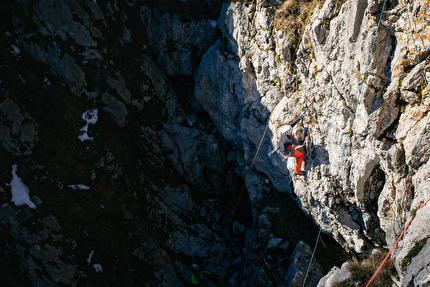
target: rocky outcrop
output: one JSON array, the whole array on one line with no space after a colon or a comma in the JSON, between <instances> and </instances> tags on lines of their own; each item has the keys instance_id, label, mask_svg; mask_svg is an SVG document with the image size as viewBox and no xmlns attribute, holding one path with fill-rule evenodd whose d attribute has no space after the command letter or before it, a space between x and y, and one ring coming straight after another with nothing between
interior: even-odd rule
<instances>
[{"instance_id":1,"label":"rocky outcrop","mask_svg":"<svg viewBox=\"0 0 430 287\"><path fill-rule=\"evenodd\" d=\"M71 258L67 258L66 254L70 254L76 247L76 242L70 239L65 238L63 234L62 229L55 217L49 216L39 219L35 221L31 211L24 209L17 211L9 204L5 203L0 207L0 216L2 224L0 226L2 233L6 235L6 244L9 248L13 247L20 259L22 266L25 270L34 286L57 286L60 284L71 286L77 286L77 280L76 275L77 269L76 264L67 263Z\"/></svg>"},{"instance_id":2,"label":"rocky outcrop","mask_svg":"<svg viewBox=\"0 0 430 287\"><path fill-rule=\"evenodd\" d=\"M430 210L430 206L427 204L423 206L430 196L430 183L427 176L423 177L415 178L418 184L415 192L415 196L411 203L411 213L407 215L406 220L409 221L411 215L415 216L402 238L393 252L393 257L396 268L403 276L401 282L403 286L427 286L430 282L428 275L429 262L427 256L430 245L429 239L430 230L427 223ZM404 227L401 222L396 222L391 225L392 230L388 233L387 240L390 246L398 239L393 235L399 235ZM423 174L425 169L420 169Z\"/></svg>"},{"instance_id":3,"label":"rocky outcrop","mask_svg":"<svg viewBox=\"0 0 430 287\"><path fill-rule=\"evenodd\" d=\"M182 22L177 14L162 13L157 10L153 10L148 7L142 7L140 13L143 23L147 28L146 34L149 40L149 45L158 50L157 62L169 76L176 75L185 75L192 76L196 65L203 54L214 40L216 35L216 29L217 23L213 20L204 20L197 22Z\"/></svg>"},{"instance_id":4,"label":"rocky outcrop","mask_svg":"<svg viewBox=\"0 0 430 287\"><path fill-rule=\"evenodd\" d=\"M26 113L20 110L20 109L11 99L5 98L0 104L0 109L2 116L0 119L0 137L2 146L10 153L17 156L24 154L27 155L31 154L31 150L34 146L37 140L37 123Z\"/></svg>"},{"instance_id":5,"label":"rocky outcrop","mask_svg":"<svg viewBox=\"0 0 430 287\"><path fill-rule=\"evenodd\" d=\"M288 70L291 58L278 56L279 47L285 47L283 32L275 29L269 11L274 8L257 0L256 5L239 2L225 5L218 23L225 38L223 45L213 46L204 57L197 80L196 97L208 110L215 124L224 136L237 144L243 154L239 159L244 175L250 167L254 154L258 151L252 176L247 185L252 203L256 206L261 197L257 183L269 179L277 191L294 192L302 209L347 249L361 252L374 246L390 246L394 243L392 225L403 209L403 220L415 198L430 197L421 186L428 169L426 162L429 154L428 135L425 131L428 117L428 91L424 88L414 46L411 40L406 11L402 3L386 5L380 28L376 27L382 8L382 1L346 1L342 6L335 1L325 1L324 5L315 8L305 32L294 63L297 68L297 75L291 75ZM288 123L301 113L306 115L304 123L312 131L306 160L306 181L288 176L295 160L288 160L286 169L280 157L266 158L265 154L277 144L279 124ZM241 71L229 75L229 83L242 83L242 90L232 90L238 97L222 102L231 104L227 106L215 105L217 99L229 97L214 85L208 87L206 82L218 83L226 74L204 81L207 74L204 67L211 65L217 71L233 60ZM422 0L409 5L413 22L419 23L414 30L422 41L417 45L424 74L428 75L428 31L422 28L428 24L428 5ZM301 84L293 94L292 88L296 76ZM407 182L408 170L414 170L411 185ZM399 205L402 200L408 203L403 207ZM268 121L269 129L265 134L265 125ZM234 121L237 132L232 134ZM412 184L417 192L410 193Z\"/></svg>"},{"instance_id":6,"label":"rocky outcrop","mask_svg":"<svg viewBox=\"0 0 430 287\"><path fill-rule=\"evenodd\" d=\"M297 245L291 258L292 262L288 270L285 278L286 286L292 286L303 285L305 275L309 276L305 285L306 286L315 286L318 282L322 276L319 264L314 262L311 266L308 274L308 268L310 260L312 253L311 247L300 241Z\"/></svg>"},{"instance_id":7,"label":"rocky outcrop","mask_svg":"<svg viewBox=\"0 0 430 287\"><path fill-rule=\"evenodd\" d=\"M2 5L2 11L15 11L5 19L12 25L2 28L1 90L8 96L0 101L0 128L2 168L0 182L10 183L10 166L18 161L21 176L38 208L36 212L10 204L10 187L1 188L0 230L8 239L3 245L2 265L17 261L20 268L34 286L118 285L131 286L153 282L158 286L187 286L191 276L190 268L193 261L204 265L218 275L222 286L227 274L236 241L226 244L222 227L225 218L224 199L234 195L239 177L231 148L219 135L198 105L185 113L186 100L177 95L189 94L180 90L190 85L176 80L180 76L189 81L202 54L215 41L216 21L205 18L197 18L183 23L176 15L139 3L109 3L61 1L18 1ZM99 119L83 130L82 112L97 110Z\"/></svg>"},{"instance_id":8,"label":"rocky outcrop","mask_svg":"<svg viewBox=\"0 0 430 287\"><path fill-rule=\"evenodd\" d=\"M197 14L193 9L202 5L221 8L221 1L111 1L107 3L39 0L3 3L2 11L14 11L4 17L11 26L1 25L1 73L0 86L6 97L0 100L0 155L6 167L0 174L0 182L10 182L10 166L18 162L32 195L41 198L36 211L10 205L8 188L0 188L2 201L0 229L7 235L6 252L19 258L21 267L36 286L118 284L133 286L138 282L158 282L160 286L185 286L189 280L191 263L199 261L215 272L220 286L287 286L301 282L313 249L299 238L287 239L277 223L288 218L276 196L288 192L305 214L347 250L358 253L377 247L391 247L414 208L416 213L411 226L392 254L403 285L426 284L428 242L415 254L415 243L424 241L429 232L426 222L430 207L417 208L430 197L429 176L430 137L426 131L430 101L421 75L430 73L428 25L429 5L423 0L408 4L414 27L419 52L415 51L410 36L407 14L403 3L389 2L383 14L381 26L377 27L383 1L344 1L328 0L313 10L297 51L289 33L274 26L276 10L294 1L234 1L222 4L218 21ZM265 156L278 143L280 126L290 122L302 112L305 116L295 132L305 127L312 131L306 144L305 179L291 176L294 159L283 160L279 155ZM99 121L87 131L90 141L79 142L82 112L98 108ZM323 273L315 262L307 284L314 286ZM326 286L341 278L336 268L319 283ZM38 212L41 230L30 230L33 212ZM239 178L246 179L246 189L242 188ZM86 190L75 190L73 186L86 186Z\"/></svg>"},{"instance_id":9,"label":"rocky outcrop","mask_svg":"<svg viewBox=\"0 0 430 287\"><path fill-rule=\"evenodd\" d=\"M317 287L332 286L336 283L338 282L342 282L350 278L351 274L351 273L348 268L348 264L346 261L340 268L336 266L331 269L328 274L327 274L323 277L322 277L318 283Z\"/></svg>"}]
</instances>

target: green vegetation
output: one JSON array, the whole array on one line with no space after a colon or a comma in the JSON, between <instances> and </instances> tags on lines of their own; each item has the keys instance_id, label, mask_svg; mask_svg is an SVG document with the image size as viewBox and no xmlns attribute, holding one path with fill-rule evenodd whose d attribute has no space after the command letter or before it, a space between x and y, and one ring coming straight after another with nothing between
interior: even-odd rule
<instances>
[{"instance_id":1,"label":"green vegetation","mask_svg":"<svg viewBox=\"0 0 430 287\"><path fill-rule=\"evenodd\" d=\"M299 43L299 39L298 35L297 35L293 33L291 33L288 37L288 41L289 41L291 45L293 50L297 50L296 49Z\"/></svg>"},{"instance_id":2,"label":"green vegetation","mask_svg":"<svg viewBox=\"0 0 430 287\"><path fill-rule=\"evenodd\" d=\"M423 92L426 88L426 84L425 80L421 79L420 83L417 88L416 93L419 99L420 100L418 100L420 104L422 103L423 93Z\"/></svg>"},{"instance_id":3,"label":"green vegetation","mask_svg":"<svg viewBox=\"0 0 430 287\"><path fill-rule=\"evenodd\" d=\"M395 102L397 107L399 107L401 113L404 113L406 109L406 108L409 104L405 101L404 101L400 95L399 95Z\"/></svg>"},{"instance_id":4,"label":"green vegetation","mask_svg":"<svg viewBox=\"0 0 430 287\"><path fill-rule=\"evenodd\" d=\"M429 237L429 236L426 237L418 241L416 241L414 246L408 253L402 261L401 265L401 269L403 272L406 267L416 255L418 255L421 250L425 245Z\"/></svg>"},{"instance_id":5,"label":"green vegetation","mask_svg":"<svg viewBox=\"0 0 430 287\"><path fill-rule=\"evenodd\" d=\"M417 211L423 203L425 201L421 201L417 207L412 210L411 211L411 217L415 217L417 212Z\"/></svg>"},{"instance_id":6,"label":"green vegetation","mask_svg":"<svg viewBox=\"0 0 430 287\"><path fill-rule=\"evenodd\" d=\"M321 21L321 25L323 25L328 31L330 28L330 24L331 20L337 17L340 11L341 7L346 1L347 0L338 0L336 3L336 12L331 18L327 19L322 19ZM321 7L320 10L322 7L320 4Z\"/></svg>"},{"instance_id":7,"label":"green vegetation","mask_svg":"<svg viewBox=\"0 0 430 287\"><path fill-rule=\"evenodd\" d=\"M369 258L359 261L356 259L347 262L349 263L348 268L351 273L351 278L347 280L340 282L336 282L331 286L336 287L366 286L365 285L371 278L381 263L387 255L387 251L378 251L372 253ZM396 276L397 274L392 260L389 257L383 266L374 280L372 284L373 287L377 287L379 286L383 287L387 286L391 286L393 282L391 278L392 275Z\"/></svg>"},{"instance_id":8,"label":"green vegetation","mask_svg":"<svg viewBox=\"0 0 430 287\"><path fill-rule=\"evenodd\" d=\"M322 21L321 19L321 23L328 31L330 28L330 23L331 19L323 19Z\"/></svg>"},{"instance_id":9,"label":"green vegetation","mask_svg":"<svg viewBox=\"0 0 430 287\"><path fill-rule=\"evenodd\" d=\"M282 3L275 13L274 20L274 28L278 30L280 29L287 32L287 36L292 47L292 51L293 53L296 49L303 30L305 26L306 22L312 11L313 7L313 1L309 0L288 0Z\"/></svg>"}]
</instances>

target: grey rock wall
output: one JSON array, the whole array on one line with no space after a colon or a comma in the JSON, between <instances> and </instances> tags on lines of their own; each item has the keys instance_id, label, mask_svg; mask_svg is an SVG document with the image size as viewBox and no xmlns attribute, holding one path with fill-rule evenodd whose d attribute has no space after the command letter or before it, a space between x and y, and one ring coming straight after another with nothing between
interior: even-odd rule
<instances>
[{"instance_id":1,"label":"grey rock wall","mask_svg":"<svg viewBox=\"0 0 430 287\"><path fill-rule=\"evenodd\" d=\"M76 242L70 239L65 238L63 234L62 229L57 220L53 215L42 218L36 220L31 211L27 210L16 211L10 204L5 203L0 207L1 227L2 233L6 235L6 240L9 245L13 245L12 249L16 251L22 265L34 286L56 286L63 284L70 286L77 286L77 282L76 278L77 268L76 264L67 263L71 258L66 258L65 253L71 252L76 246Z\"/></svg>"},{"instance_id":2,"label":"grey rock wall","mask_svg":"<svg viewBox=\"0 0 430 287\"><path fill-rule=\"evenodd\" d=\"M124 2L68 1L19 1L1 4L3 11L13 11L1 27L2 53L0 84L5 97L0 99L0 129L2 169L0 185L10 182L10 164L20 162L20 175L35 197L41 198L36 212L10 204L10 187L0 188L2 205L0 219L0 228L6 239L1 264L8 264L12 253L20 268L34 286L122 285L130 286L154 284L158 286L187 286L190 281L192 262L200 263L219 275L221 286L227 272L236 242L226 243L221 225L225 219L221 201L227 190L234 192L238 175L235 171L234 156L226 160L229 147L206 118L196 115L202 109L184 111L189 94L180 90L189 83L171 84L176 76L189 81L203 52L215 41L216 21L202 17L183 22L174 14L131 1ZM98 120L88 131L91 141L79 142L82 112L98 107ZM21 51L10 53L12 42ZM85 190L70 187L85 185ZM9 277L1 276L0 285Z\"/></svg>"},{"instance_id":3,"label":"grey rock wall","mask_svg":"<svg viewBox=\"0 0 430 287\"><path fill-rule=\"evenodd\" d=\"M25 163L29 188L54 210L64 209L63 199L72 204L72 215L56 214L58 224L47 224L48 231L27 233L17 230L21 219L11 224L8 218L15 218L15 208L3 203L2 230L9 234L9 241L24 244L8 247L22 259L22 268L35 284L55 285L94 282L101 284L132 274L141 280L158 280L161 286L186 285L190 276L189 265L199 258L220 276L220 285L253 282L265 287L269 284L287 285L301 280L297 277L307 263L299 260L303 252L309 257L309 245L297 244L294 257L289 242L273 235L277 210L266 209L268 192L294 193L298 205L308 217L348 250L359 253L375 247L391 247L412 210L430 197L429 169L430 141L426 127L429 109L429 91L424 89L403 3L389 1L378 32L377 27L383 1L327 1L314 9L295 56L287 32L275 29L273 16L281 1L234 2L223 4L218 20L196 18L186 22L174 13L133 1L100 3L88 0L77 3L72 1L18 1L5 6L14 13L9 26L2 25L4 43L18 45L25 56L3 57L1 68L6 70L21 65L16 82L7 77L0 82L6 97L0 100L0 134L5 165L19 160ZM402 272L401 263L416 243L430 234L426 222L430 208L426 206L417 212L414 220L392 255L404 286L428 284L426 275L428 243ZM279 155L265 156L279 140L279 125L288 123L301 113L306 113L302 124L311 130L305 161L306 178L291 176L294 160L283 161ZM430 71L428 32L430 10L426 0L409 3L422 69L428 78ZM106 266L113 266L113 277L106 279L86 265L87 240L101 239L101 248L118 247L108 241L113 237L129 249L114 252L128 254L124 260L119 254L114 260L106 255ZM232 224L234 236L226 238L222 225L234 207L237 175L245 179L251 210L249 226L237 221ZM104 121L93 128L95 143L76 144L80 126L71 119L80 119L83 110L98 107ZM92 184L91 190L100 192L106 202L116 202L109 209L94 196L87 201L73 198L65 187L78 179ZM65 262L62 246L77 241L66 251L79 258L74 265ZM190 93L172 85L186 78L194 88ZM36 72L23 68L29 57L38 63ZM82 233L73 229L69 216L84 225ZM89 232L86 221L107 236L99 237ZM23 85L30 96L23 97L13 89ZM310 281L316 284L322 273L316 271ZM137 272L132 267L134 261L147 272ZM62 228L73 230L67 238L61 235ZM46 117L35 108L49 110ZM9 183L7 175L2 173L0 178ZM99 211L103 216L86 217ZM373 55L369 56L377 32ZM106 227L105 220L112 223L113 228ZM2 200L7 201L6 193L2 190ZM9 47L0 50L5 56ZM411 185L406 181L410 171Z\"/></svg>"},{"instance_id":4,"label":"grey rock wall","mask_svg":"<svg viewBox=\"0 0 430 287\"><path fill-rule=\"evenodd\" d=\"M346 248L359 252L378 246L391 247L400 230L393 233L393 228L401 219L406 220L412 207L418 201L429 197L424 180L428 171L427 161L429 152L427 124L429 107L428 90L424 89L416 54L409 29L406 11L402 3L387 3L379 30L377 26L383 1L347 1L341 6L334 0L314 9L294 62L298 73L292 76L287 70L290 59L284 52L289 46L282 31L274 29L271 11L275 8L258 0L255 5L237 2L224 5L219 25L225 39L222 45L214 45L203 58L198 79L206 76L204 67L210 66L217 70L233 59L241 72L229 75L229 82L235 83L242 82L242 91L235 89L237 98L222 102L230 106L218 105L214 111L216 100L228 97L223 90L197 82L196 97L210 113L215 124L225 137L237 143L243 156L238 159L244 175L249 168L263 134L264 139L255 162L254 171L247 185L253 206L262 198L257 183L268 179L279 192L295 192L298 197L298 204L314 221ZM269 159L266 155L277 143L279 136L278 125L291 121L304 111L306 116L303 124L311 129L311 143L306 158L306 180L290 177L295 161L288 159L286 167L281 157L273 156ZM425 27L429 25L428 2L416 1L408 6L414 26L414 33L424 74L429 77L428 60L429 34ZM399 274L399 262L411 247L405 247L402 255L393 255ZM412 184L414 192L406 188L408 171L413 171ZM301 84L296 92L291 89L297 76ZM218 78L212 78L211 83L218 83L226 74L218 74ZM229 109L237 109L237 104L242 102L240 112L228 113ZM411 243L419 239L406 236L402 241ZM429 231L420 230L418 237L423 238ZM327 218L322 222L327 205ZM266 122L270 128L264 133ZM234 122L236 133L231 132ZM419 223L421 214L414 219Z\"/></svg>"}]
</instances>

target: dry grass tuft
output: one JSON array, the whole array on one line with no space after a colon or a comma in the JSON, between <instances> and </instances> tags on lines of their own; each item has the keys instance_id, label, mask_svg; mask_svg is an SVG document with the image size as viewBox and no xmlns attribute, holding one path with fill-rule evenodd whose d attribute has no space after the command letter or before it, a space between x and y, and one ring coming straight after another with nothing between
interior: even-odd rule
<instances>
[{"instance_id":1,"label":"dry grass tuft","mask_svg":"<svg viewBox=\"0 0 430 287\"><path fill-rule=\"evenodd\" d=\"M356 259L347 262L349 263L348 269L349 269L351 273L351 279L341 282L336 282L333 287L365 286L369 281L379 266L386 256L387 252L383 251L378 251L372 253L369 258L362 260L361 262ZM391 286L393 282L390 276L395 276L397 273L395 269L393 261L389 257L372 283L372 287L380 287Z\"/></svg>"},{"instance_id":2,"label":"dry grass tuft","mask_svg":"<svg viewBox=\"0 0 430 287\"><path fill-rule=\"evenodd\" d=\"M275 14L274 21L274 29L281 29L287 32L288 38L292 46L296 47L299 41L299 38L305 26L306 21L314 6L314 1L310 0L287 0L279 6Z\"/></svg>"}]
</instances>

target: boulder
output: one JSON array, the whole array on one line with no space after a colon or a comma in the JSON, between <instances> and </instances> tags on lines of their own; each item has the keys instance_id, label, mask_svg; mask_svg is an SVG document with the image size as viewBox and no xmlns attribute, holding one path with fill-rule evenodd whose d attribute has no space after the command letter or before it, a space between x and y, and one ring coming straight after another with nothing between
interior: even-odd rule
<instances>
[{"instance_id":1,"label":"boulder","mask_svg":"<svg viewBox=\"0 0 430 287\"><path fill-rule=\"evenodd\" d=\"M40 219L35 222L31 213L27 209L23 210L18 210L9 204L5 203L0 207L0 229L2 233L7 235L5 238L10 248L20 259L23 268L34 286L58 286L59 284L71 286L77 286L77 280L76 275L78 265L64 261L64 253L72 251L66 241L67 240L62 233L62 229L57 220L52 214ZM32 222L38 225L37 231L30 230L28 222Z\"/></svg>"},{"instance_id":2,"label":"boulder","mask_svg":"<svg viewBox=\"0 0 430 287\"><path fill-rule=\"evenodd\" d=\"M323 277L322 277L318 283L317 287L330 287L334 284L338 282L342 282L347 280L351 277L351 273L349 270L347 261L341 265L341 268L335 266Z\"/></svg>"},{"instance_id":3,"label":"boulder","mask_svg":"<svg viewBox=\"0 0 430 287\"><path fill-rule=\"evenodd\" d=\"M11 99L7 98L0 102L0 139L2 147L8 152L16 156L23 155L30 155L32 151L31 151L38 139L38 125L27 113L22 111Z\"/></svg>"},{"instance_id":4,"label":"boulder","mask_svg":"<svg viewBox=\"0 0 430 287\"><path fill-rule=\"evenodd\" d=\"M307 275L308 268L312 254L312 249L305 243L300 240L297 244L293 253L291 256L291 263L285 276L285 286L290 287L300 285L302 285L307 274L306 283L304 286L315 286L319 281L323 275L321 271L320 265L314 259Z\"/></svg>"}]
</instances>

